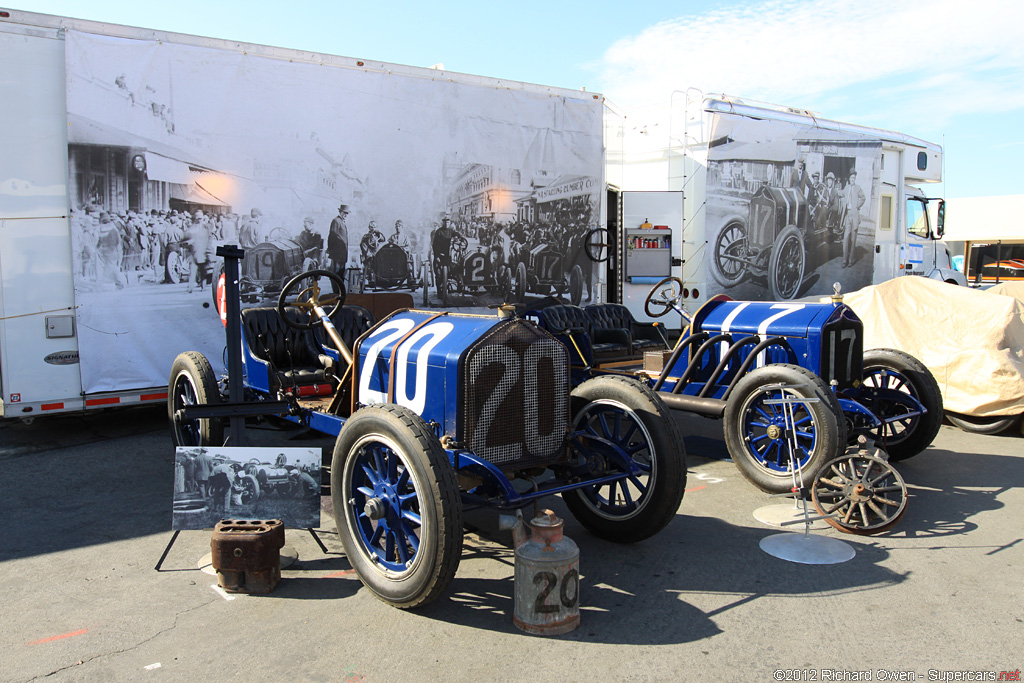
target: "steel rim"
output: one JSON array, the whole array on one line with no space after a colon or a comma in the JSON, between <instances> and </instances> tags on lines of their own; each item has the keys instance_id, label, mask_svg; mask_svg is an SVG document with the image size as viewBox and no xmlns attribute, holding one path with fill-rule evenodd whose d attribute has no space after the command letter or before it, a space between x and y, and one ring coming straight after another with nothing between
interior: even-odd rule
<instances>
[{"instance_id":1,"label":"steel rim","mask_svg":"<svg viewBox=\"0 0 1024 683\"><path fill-rule=\"evenodd\" d=\"M421 559L420 547L423 527L419 494L425 490L414 471L391 439L380 434L371 434L361 438L353 447L347 460L345 474L349 523L359 542L360 552L380 571L390 577L412 572Z\"/></svg>"},{"instance_id":2,"label":"steel rim","mask_svg":"<svg viewBox=\"0 0 1024 683\"><path fill-rule=\"evenodd\" d=\"M581 488L582 500L596 514L606 519L615 520L629 519L639 514L652 498L651 494L657 477L657 461L653 449L651 436L643 422L635 412L622 403L609 400L600 400L590 404L578 414L574 423L574 431L583 430L593 436L610 441L623 450L642 471L642 475L632 475L613 482Z\"/></svg>"},{"instance_id":3,"label":"steel rim","mask_svg":"<svg viewBox=\"0 0 1024 683\"><path fill-rule=\"evenodd\" d=\"M787 417L782 404L766 404L768 400L790 397L801 399L805 398L791 390L785 389L761 390L750 397L742 409L742 426L747 453L766 472L775 476L789 475L791 471L789 432L787 428ZM792 403L792 422L797 454L797 468L803 468L811 458L818 444L818 431L814 415L806 402Z\"/></svg>"}]
</instances>

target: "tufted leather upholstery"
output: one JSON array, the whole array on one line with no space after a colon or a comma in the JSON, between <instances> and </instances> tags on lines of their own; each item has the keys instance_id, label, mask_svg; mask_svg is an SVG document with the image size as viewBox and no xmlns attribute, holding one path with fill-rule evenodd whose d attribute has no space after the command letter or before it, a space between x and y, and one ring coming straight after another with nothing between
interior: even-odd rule
<instances>
[{"instance_id":1,"label":"tufted leather upholstery","mask_svg":"<svg viewBox=\"0 0 1024 683\"><path fill-rule=\"evenodd\" d=\"M572 332L576 344L580 346L585 355L591 355L594 362L600 362L614 359L619 360L630 357L631 348L629 338L622 330L595 329L592 318L582 308L564 304L554 304L537 311L542 320L542 324L551 334L562 335ZM570 352L574 350L570 341Z\"/></svg>"},{"instance_id":2,"label":"tufted leather upholstery","mask_svg":"<svg viewBox=\"0 0 1024 683\"><path fill-rule=\"evenodd\" d=\"M327 339L322 330L301 330L286 325L274 307L254 307L241 310L242 324L246 342L252 355L270 363L271 388L324 384L330 381L322 356L323 352L318 338ZM352 348L356 339L373 324L373 317L365 308L354 306L344 306L331 318L343 340ZM285 308L285 314L295 320L305 320L306 314L294 307ZM341 376L345 367L335 368L334 375Z\"/></svg>"},{"instance_id":3,"label":"tufted leather upholstery","mask_svg":"<svg viewBox=\"0 0 1024 683\"><path fill-rule=\"evenodd\" d=\"M652 323L640 323L636 321L628 308L621 304L605 303L587 306L584 310L587 316L591 319L593 328L596 334L600 334L602 330L623 330L628 332L631 354L636 357L641 357L645 351L666 349L666 344Z\"/></svg>"}]
</instances>

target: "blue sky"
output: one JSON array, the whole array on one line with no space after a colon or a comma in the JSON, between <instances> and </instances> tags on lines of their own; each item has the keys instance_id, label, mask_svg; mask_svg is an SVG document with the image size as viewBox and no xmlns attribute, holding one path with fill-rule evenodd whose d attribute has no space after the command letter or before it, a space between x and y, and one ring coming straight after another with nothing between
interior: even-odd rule
<instances>
[{"instance_id":1,"label":"blue sky","mask_svg":"<svg viewBox=\"0 0 1024 683\"><path fill-rule=\"evenodd\" d=\"M933 191L949 197L1024 194L1024 14L1024 4L1014 0L760 0L732 3L711 1L579 2L393 2L184 0L160 3L110 0L24 0L7 5L18 9L426 67L440 63L449 70L603 93L622 110L669 100L672 91L690 87L815 111L828 118L898 131L944 145L945 183Z\"/></svg>"}]
</instances>

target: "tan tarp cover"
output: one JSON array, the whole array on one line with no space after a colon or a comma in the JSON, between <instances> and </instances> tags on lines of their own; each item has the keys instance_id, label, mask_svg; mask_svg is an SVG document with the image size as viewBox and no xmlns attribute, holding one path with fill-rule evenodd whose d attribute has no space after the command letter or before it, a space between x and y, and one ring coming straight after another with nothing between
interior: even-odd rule
<instances>
[{"instance_id":1,"label":"tan tarp cover","mask_svg":"<svg viewBox=\"0 0 1024 683\"><path fill-rule=\"evenodd\" d=\"M1006 283L987 290L961 287L922 277L902 277L874 286L870 286L846 295L844 300L864 322L865 349L886 347L900 349L920 359L934 375L942 392L945 409L981 418L1024 413L1024 283Z\"/></svg>"}]
</instances>

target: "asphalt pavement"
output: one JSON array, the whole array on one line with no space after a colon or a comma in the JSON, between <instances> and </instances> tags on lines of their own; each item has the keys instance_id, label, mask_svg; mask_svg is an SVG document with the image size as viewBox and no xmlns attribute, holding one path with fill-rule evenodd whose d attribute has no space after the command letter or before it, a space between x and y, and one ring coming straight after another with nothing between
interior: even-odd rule
<instances>
[{"instance_id":1,"label":"asphalt pavement","mask_svg":"<svg viewBox=\"0 0 1024 683\"><path fill-rule=\"evenodd\" d=\"M812 533L845 541L856 550L852 561L824 566L797 564L771 557L759 548L760 539L780 532L753 519L752 511L773 501L744 480L726 456L719 422L686 415L679 418L689 455L687 492L674 522L645 542L621 547L589 535L556 500L554 509L566 519L566 534L580 545L580 627L567 635L546 637L523 634L512 624L514 556L510 537L480 518L473 521L482 531L467 532L459 573L444 597L423 610L405 611L386 606L361 586L342 552L330 517L324 513L318 534L329 550L324 554L308 531L287 529L286 545L299 555L270 595L225 594L198 565L210 548L210 531L185 531L175 540L159 572L154 568L172 537L173 450L163 410L152 408L0 424L0 645L1 681L224 680L364 681L993 680L1024 668L1024 594L1020 569L1024 561L1024 440L1018 434L982 437L944 425L933 445L917 457L895 464L911 490L908 511L892 530L876 536L856 536L829 529ZM331 446L329 440L271 431L250 431L257 445Z\"/></svg>"}]
</instances>

